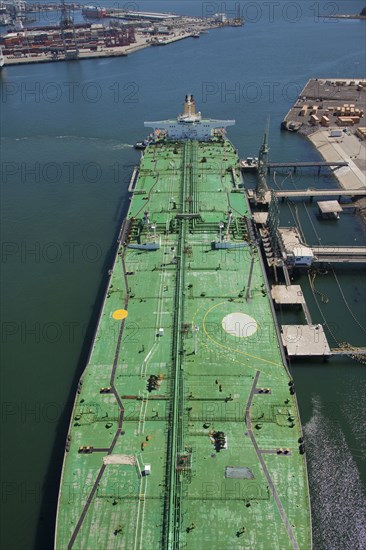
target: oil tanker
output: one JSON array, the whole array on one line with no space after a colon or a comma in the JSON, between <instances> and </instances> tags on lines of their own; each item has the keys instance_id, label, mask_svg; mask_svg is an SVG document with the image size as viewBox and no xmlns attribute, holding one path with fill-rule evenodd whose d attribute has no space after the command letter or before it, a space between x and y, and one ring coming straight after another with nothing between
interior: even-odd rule
<instances>
[{"instance_id":1,"label":"oil tanker","mask_svg":"<svg viewBox=\"0 0 366 550\"><path fill-rule=\"evenodd\" d=\"M310 506L304 443L295 390L279 337L258 239L244 189L237 152L225 132L235 121L205 119L196 110L192 95L186 96L183 114L172 120L145 122L153 131L155 140L148 145L130 183L131 205L120 231L117 250L88 363L80 379L66 443L58 503L55 539L55 549L138 549L142 550L215 549L295 549L308 550L312 548Z\"/></svg>"}]
</instances>

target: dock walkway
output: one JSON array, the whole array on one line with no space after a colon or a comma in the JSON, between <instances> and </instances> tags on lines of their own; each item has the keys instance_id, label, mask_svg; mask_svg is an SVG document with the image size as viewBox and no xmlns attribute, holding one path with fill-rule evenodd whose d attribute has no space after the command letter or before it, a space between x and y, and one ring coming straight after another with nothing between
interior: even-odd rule
<instances>
[{"instance_id":1,"label":"dock walkway","mask_svg":"<svg viewBox=\"0 0 366 550\"><path fill-rule=\"evenodd\" d=\"M313 262L313 263L321 263L325 262L330 263L362 263L366 262L366 247L362 247L354 246L350 247L344 246L316 246L311 248L315 256Z\"/></svg>"},{"instance_id":2,"label":"dock walkway","mask_svg":"<svg viewBox=\"0 0 366 550\"><path fill-rule=\"evenodd\" d=\"M287 190L275 191L276 197L281 198L302 198L325 197L354 197L358 196L359 197L366 196L366 189L349 189L347 190L339 189L333 190L335 189L321 189L291 190Z\"/></svg>"},{"instance_id":3,"label":"dock walkway","mask_svg":"<svg viewBox=\"0 0 366 550\"><path fill-rule=\"evenodd\" d=\"M268 169L275 168L291 167L295 169L300 168L318 167L319 169L322 167L335 167L333 168L348 166L348 161L313 161L293 162L289 162L267 162Z\"/></svg>"}]
</instances>

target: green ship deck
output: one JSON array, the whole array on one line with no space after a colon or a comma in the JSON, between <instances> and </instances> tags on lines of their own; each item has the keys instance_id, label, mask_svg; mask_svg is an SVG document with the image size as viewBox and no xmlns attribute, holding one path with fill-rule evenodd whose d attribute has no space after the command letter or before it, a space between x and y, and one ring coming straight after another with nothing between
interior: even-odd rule
<instances>
[{"instance_id":1,"label":"green ship deck","mask_svg":"<svg viewBox=\"0 0 366 550\"><path fill-rule=\"evenodd\" d=\"M58 507L55 546L57 550L70 549L109 550L208 549L299 549L311 549L311 521L305 455L300 452L302 433L296 400L279 343L261 257L251 229L249 208L240 181L239 159L230 141L204 141L164 142L150 145L143 156L128 215L121 230L119 247L89 361L80 382L67 441Z\"/></svg>"}]
</instances>

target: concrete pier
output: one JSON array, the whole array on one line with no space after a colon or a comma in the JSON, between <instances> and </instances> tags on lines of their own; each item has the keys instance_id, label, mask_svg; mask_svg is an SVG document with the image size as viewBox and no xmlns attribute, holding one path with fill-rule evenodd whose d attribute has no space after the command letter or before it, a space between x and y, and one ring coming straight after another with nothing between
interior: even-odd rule
<instances>
[{"instance_id":1,"label":"concrete pier","mask_svg":"<svg viewBox=\"0 0 366 550\"><path fill-rule=\"evenodd\" d=\"M346 162L347 165L333 172L343 189L366 188L366 142L362 133L366 125L365 111L366 81L360 78L346 79L331 79L311 79L307 83L282 123L282 128L298 132L308 137L323 158L325 162Z\"/></svg>"},{"instance_id":2,"label":"concrete pier","mask_svg":"<svg viewBox=\"0 0 366 550\"><path fill-rule=\"evenodd\" d=\"M288 356L293 357L328 357L332 355L332 353L323 329L322 325L318 324L314 325L281 325L281 334L282 342L287 352Z\"/></svg>"},{"instance_id":3,"label":"concrete pier","mask_svg":"<svg viewBox=\"0 0 366 550\"><path fill-rule=\"evenodd\" d=\"M305 303L305 299L301 289L301 285L293 285L289 286L285 285L273 285L271 290L271 294L272 298L277 305L301 305Z\"/></svg>"},{"instance_id":4,"label":"concrete pier","mask_svg":"<svg viewBox=\"0 0 366 550\"><path fill-rule=\"evenodd\" d=\"M343 137L339 139L331 137L331 132L327 129L321 129L307 137L317 149L324 159L329 162L343 161L347 162L347 166L334 171L334 174L343 188L348 190L357 188L366 190L366 142L359 139L356 135L343 133Z\"/></svg>"},{"instance_id":5,"label":"concrete pier","mask_svg":"<svg viewBox=\"0 0 366 550\"><path fill-rule=\"evenodd\" d=\"M308 308L300 285L273 285L271 291L271 295L273 300L276 305L281 306L295 306L297 305L301 307L304 313L305 318L308 325L312 324L311 314Z\"/></svg>"}]
</instances>

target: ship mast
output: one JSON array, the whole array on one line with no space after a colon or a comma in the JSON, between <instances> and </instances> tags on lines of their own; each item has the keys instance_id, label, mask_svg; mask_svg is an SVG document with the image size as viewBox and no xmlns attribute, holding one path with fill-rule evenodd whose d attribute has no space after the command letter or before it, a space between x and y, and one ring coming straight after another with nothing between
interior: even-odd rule
<instances>
[{"instance_id":1,"label":"ship mast","mask_svg":"<svg viewBox=\"0 0 366 550\"><path fill-rule=\"evenodd\" d=\"M269 149L268 145L269 125L269 119L268 117L266 128L264 135L263 142L260 148L258 158L258 179L256 189L256 195L259 202L264 202L266 192L269 190L267 182L268 162L268 155Z\"/></svg>"}]
</instances>

